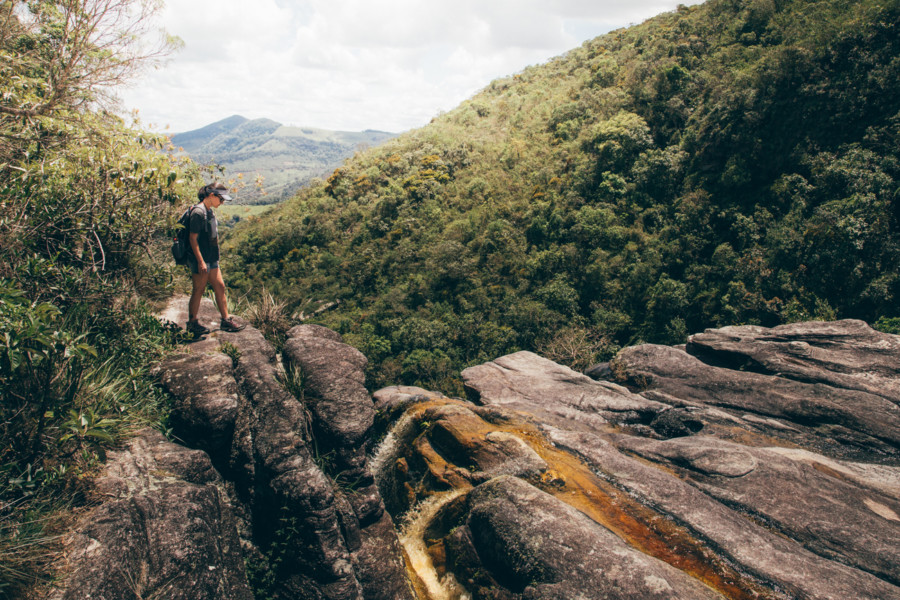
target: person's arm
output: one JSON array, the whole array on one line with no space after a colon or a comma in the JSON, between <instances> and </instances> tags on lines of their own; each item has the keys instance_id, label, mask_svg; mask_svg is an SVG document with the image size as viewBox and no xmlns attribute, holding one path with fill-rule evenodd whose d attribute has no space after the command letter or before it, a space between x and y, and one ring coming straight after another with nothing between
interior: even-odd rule
<instances>
[{"instance_id":1,"label":"person's arm","mask_svg":"<svg viewBox=\"0 0 900 600\"><path fill-rule=\"evenodd\" d=\"M192 250L197 261L198 267L198 272L202 274L207 272L207 266L200 251L198 241L198 233L191 232L189 235L189 243Z\"/></svg>"}]
</instances>

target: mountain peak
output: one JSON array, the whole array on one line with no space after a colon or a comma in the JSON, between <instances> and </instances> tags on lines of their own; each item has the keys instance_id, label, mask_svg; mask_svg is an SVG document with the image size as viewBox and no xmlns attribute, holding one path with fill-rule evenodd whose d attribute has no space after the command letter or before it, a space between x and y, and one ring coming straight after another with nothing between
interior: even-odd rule
<instances>
[{"instance_id":1,"label":"mountain peak","mask_svg":"<svg viewBox=\"0 0 900 600\"><path fill-rule=\"evenodd\" d=\"M369 130L362 132L345 132L306 127L285 126L279 122L268 118L248 119L237 114L199 129L173 136L171 141L200 163L212 162L226 167L231 174L239 172L261 175L265 181L267 199L271 202L288 196L310 178L327 174L362 146L373 146L393 137L394 134ZM262 199L257 190L247 188L241 196L241 202L253 203Z\"/></svg>"},{"instance_id":2,"label":"mountain peak","mask_svg":"<svg viewBox=\"0 0 900 600\"><path fill-rule=\"evenodd\" d=\"M195 151L219 135L230 132L249 121L249 119L239 115L234 115L197 129L172 135L172 141L175 146L183 148L188 153Z\"/></svg>"}]
</instances>

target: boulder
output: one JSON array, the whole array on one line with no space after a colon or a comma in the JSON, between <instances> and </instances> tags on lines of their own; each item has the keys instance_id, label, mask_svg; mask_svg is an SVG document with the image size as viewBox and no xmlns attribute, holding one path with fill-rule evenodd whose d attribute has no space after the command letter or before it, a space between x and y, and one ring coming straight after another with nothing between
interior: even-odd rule
<instances>
[{"instance_id":1,"label":"boulder","mask_svg":"<svg viewBox=\"0 0 900 600\"><path fill-rule=\"evenodd\" d=\"M345 482L353 482L355 491L351 500L362 522L378 520L383 510L372 475L367 468L366 460L375 413L373 402L364 385L367 360L358 350L342 343L338 334L323 327L312 325L302 325L290 329L284 349L284 357L287 370L296 370L302 378L303 401L310 413L317 452L321 455L333 455L333 473Z\"/></svg>"},{"instance_id":2,"label":"boulder","mask_svg":"<svg viewBox=\"0 0 900 600\"><path fill-rule=\"evenodd\" d=\"M490 597L491 589L499 583L507 590L529 599L563 598L656 599L710 599L723 597L696 580L669 565L631 548L615 535L571 506L515 477L504 474L476 487L467 495L463 531L454 531L449 542L448 561L455 566L458 556L465 560L477 555L477 565L460 561L467 567L456 576L463 581L471 580L479 597Z\"/></svg>"},{"instance_id":3,"label":"boulder","mask_svg":"<svg viewBox=\"0 0 900 600\"><path fill-rule=\"evenodd\" d=\"M671 472L672 463L667 461L660 464L635 459L617 449L614 443L595 434L552 429L547 432L554 443L573 452L631 496L654 508L667 519L683 524L694 538L710 545L709 558L717 555L756 581L760 588L750 588L751 597L772 598L795 598L829 600L852 598L859 600L900 599L900 588L870 573L820 555L780 532L774 531L752 511L735 510L699 487ZM814 487L781 495L776 486L767 491L775 500L799 512L805 510L805 499L818 493ZM753 463L738 457L745 464L741 469L727 468L733 476ZM618 441L626 451L626 444L641 441L625 436ZM884 472L866 473L874 479L890 480ZM827 460L811 453L803 453L797 460L810 460L812 456ZM856 479L865 481L866 471L858 470ZM706 465L717 462L707 455ZM735 456L720 464L734 463ZM841 515L831 515L839 524ZM717 479L732 479L728 474ZM704 466L707 470L719 470L714 467ZM811 513L809 519L815 519L818 515ZM692 453L696 463L700 456ZM850 466L848 473L856 471Z\"/></svg>"},{"instance_id":4,"label":"boulder","mask_svg":"<svg viewBox=\"0 0 900 600\"><path fill-rule=\"evenodd\" d=\"M366 600L414 600L415 596L410 590L410 584L407 578L403 550L397 535L392 518L386 511L382 511L380 518L376 521L369 524L361 531L360 544L353 552L358 578L363 589L363 595Z\"/></svg>"},{"instance_id":5,"label":"boulder","mask_svg":"<svg viewBox=\"0 0 900 600\"><path fill-rule=\"evenodd\" d=\"M688 352L703 359L741 369L812 383L823 383L833 387L860 391L884 397L896 404L900 404L900 337L876 331L860 320L844 320L835 322L811 322L790 324L772 328L753 326L726 327L691 336L686 347Z\"/></svg>"},{"instance_id":6,"label":"boulder","mask_svg":"<svg viewBox=\"0 0 900 600\"><path fill-rule=\"evenodd\" d=\"M525 412L545 422L591 430L600 428L607 423L646 423L667 406L632 393L624 387L605 381L599 382L530 352L523 351L502 357L488 363L468 368L461 373L469 399L478 404L503 406L509 409Z\"/></svg>"},{"instance_id":7,"label":"boulder","mask_svg":"<svg viewBox=\"0 0 900 600\"><path fill-rule=\"evenodd\" d=\"M286 591L296 595L313 584L326 599L362 598L362 590L355 576L349 550L343 536L332 482L316 462L306 411L301 403L285 389L279 380L280 371L274 360L274 353L257 330L249 328L235 335L250 341L235 340L241 353L235 371L245 401L242 406L246 426L239 429L244 439L236 440L236 465L249 465L244 470L253 472L252 488L237 491L240 496L249 499L255 537L264 547L275 541L286 519L296 532L286 541L291 547L281 558L281 573Z\"/></svg>"},{"instance_id":8,"label":"boulder","mask_svg":"<svg viewBox=\"0 0 900 600\"><path fill-rule=\"evenodd\" d=\"M374 392L373 397L376 411L380 413L395 414L400 413L411 405L420 402L427 401L433 399L448 399L443 394L426 390L415 386L390 386Z\"/></svg>"},{"instance_id":9,"label":"boulder","mask_svg":"<svg viewBox=\"0 0 900 600\"><path fill-rule=\"evenodd\" d=\"M96 493L103 503L83 517L67 543L67 560L70 572L59 589L50 597L54 600L132 600L161 597L177 600L254 600L245 573L242 552L230 504L221 479L204 452L185 448L169 442L158 432L147 429L126 444L123 450L110 453L105 473L97 482Z\"/></svg>"},{"instance_id":10,"label":"boulder","mask_svg":"<svg viewBox=\"0 0 900 600\"><path fill-rule=\"evenodd\" d=\"M368 456L375 413L373 402L364 385L367 360L359 351L343 343L339 334L320 326L302 325L290 329L284 351L284 356L288 371L295 370L302 374L303 403L309 409L317 452L334 455L330 474L339 487L337 493L346 499L353 512L345 519L344 530L352 529L358 531L359 542L350 546L357 576L366 598L391 600L411 598L399 543L390 516L385 513L384 504L368 464Z\"/></svg>"},{"instance_id":11,"label":"boulder","mask_svg":"<svg viewBox=\"0 0 900 600\"><path fill-rule=\"evenodd\" d=\"M752 514L779 532L816 553L873 574L895 584L900 583L900 516L900 501L860 481L848 482L816 463L799 462L778 452L763 448L749 447L704 436L663 441L640 439L628 436L616 439L620 448L677 470L681 477L716 500L745 514Z\"/></svg>"},{"instance_id":12,"label":"boulder","mask_svg":"<svg viewBox=\"0 0 900 600\"><path fill-rule=\"evenodd\" d=\"M203 449L214 456L229 456L240 401L231 358L221 353L186 353L168 359L154 369L164 387L175 399L169 416L174 435L191 447Z\"/></svg>"},{"instance_id":13,"label":"boulder","mask_svg":"<svg viewBox=\"0 0 900 600\"><path fill-rule=\"evenodd\" d=\"M900 407L895 400L864 390L832 385L833 377L822 367L818 381L813 376L813 370L806 368L805 382L783 376L739 370L709 364L685 351L669 347L648 344L624 349L611 361L611 369L618 382L629 385L655 401L670 401L673 405L713 408L743 422L743 427L786 442L817 450L838 458L871 460L876 457L891 464L900 464L897 448L900 443ZM721 415L705 411L711 421L720 421Z\"/></svg>"},{"instance_id":14,"label":"boulder","mask_svg":"<svg viewBox=\"0 0 900 600\"><path fill-rule=\"evenodd\" d=\"M241 517L248 551L271 581L271 592L284 597L339 599L412 599L393 523L384 508L365 459L375 408L363 385L366 360L358 351L341 343L339 334L317 326L302 326L291 330L287 347L288 370L283 369L272 346L252 326L236 333L213 331L205 341L188 346L192 353L166 361L159 369L161 382L176 397L176 420L184 439L210 446L204 436L214 415L226 424L217 438L213 459L217 468L228 476ZM295 367L303 373L302 401L288 391L286 378ZM215 307L206 299L201 305L201 320L214 321ZM227 413L213 413L223 396L234 400ZM174 299L172 312L177 312L182 300Z\"/></svg>"}]
</instances>

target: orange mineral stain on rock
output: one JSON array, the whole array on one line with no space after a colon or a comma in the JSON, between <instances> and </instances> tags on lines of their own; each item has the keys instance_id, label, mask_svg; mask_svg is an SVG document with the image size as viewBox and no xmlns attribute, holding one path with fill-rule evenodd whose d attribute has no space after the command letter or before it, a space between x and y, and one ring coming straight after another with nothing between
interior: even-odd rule
<instances>
[{"instance_id":1,"label":"orange mineral stain on rock","mask_svg":"<svg viewBox=\"0 0 900 600\"><path fill-rule=\"evenodd\" d=\"M689 574L731 599L737 600L767 598L778 598L774 594L738 573L692 536L687 530L637 501L627 494L595 475L590 468L573 456L557 449L542 447L543 456L565 483L561 486L539 487L582 512L620 537L632 546Z\"/></svg>"},{"instance_id":2,"label":"orange mineral stain on rock","mask_svg":"<svg viewBox=\"0 0 900 600\"><path fill-rule=\"evenodd\" d=\"M457 400L442 399L424 402L409 408L407 412L419 425L416 438L409 446L426 466L426 471L416 488L420 499L452 489L462 493L490 477L493 470L498 469L506 455L487 438L490 433L501 432L518 437L541 460L536 463L532 458L531 469L516 475L577 509L636 548L689 574L732 600L777 599L774 593L734 570L686 529L644 505L600 477L578 458L554 446L524 417L509 412L489 422L475 413L469 404ZM533 466L541 463L545 464L538 472ZM431 554L423 546L424 554Z\"/></svg>"}]
</instances>

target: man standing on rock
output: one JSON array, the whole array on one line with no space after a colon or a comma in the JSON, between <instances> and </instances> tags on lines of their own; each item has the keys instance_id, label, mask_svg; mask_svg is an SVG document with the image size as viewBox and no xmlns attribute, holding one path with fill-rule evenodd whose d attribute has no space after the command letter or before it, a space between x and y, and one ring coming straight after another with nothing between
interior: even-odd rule
<instances>
[{"instance_id":1,"label":"man standing on rock","mask_svg":"<svg viewBox=\"0 0 900 600\"><path fill-rule=\"evenodd\" d=\"M234 332L242 330L246 325L236 323L228 312L224 281L219 266L218 225L213 209L219 207L227 200L231 200L226 187L219 182L202 187L198 192L199 203L192 208L188 227L190 251L188 255L187 267L191 270L193 287L189 305L189 318L186 329L198 337L211 331L199 322L198 317L201 299L207 285L211 285L221 317L220 330Z\"/></svg>"}]
</instances>

